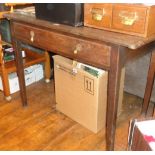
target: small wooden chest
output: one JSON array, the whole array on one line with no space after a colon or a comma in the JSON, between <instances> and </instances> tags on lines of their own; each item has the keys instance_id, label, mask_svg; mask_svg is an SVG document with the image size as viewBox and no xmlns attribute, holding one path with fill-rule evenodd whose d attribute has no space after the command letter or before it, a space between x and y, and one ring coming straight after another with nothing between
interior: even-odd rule
<instances>
[{"instance_id":1,"label":"small wooden chest","mask_svg":"<svg viewBox=\"0 0 155 155\"><path fill-rule=\"evenodd\" d=\"M90 4L86 3L88 4L84 4L84 25L96 28L119 32L133 35L145 37L155 34L155 5L133 4L117 4L109 3L111 4L106 3L102 3Z\"/></svg>"}]
</instances>

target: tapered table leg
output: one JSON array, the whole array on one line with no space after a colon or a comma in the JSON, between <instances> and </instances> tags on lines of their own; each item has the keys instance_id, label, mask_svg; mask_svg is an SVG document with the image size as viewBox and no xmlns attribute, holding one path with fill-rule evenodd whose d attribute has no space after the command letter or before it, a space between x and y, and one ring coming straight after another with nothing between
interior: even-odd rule
<instances>
[{"instance_id":1,"label":"tapered table leg","mask_svg":"<svg viewBox=\"0 0 155 155\"><path fill-rule=\"evenodd\" d=\"M142 111L141 110L142 115L146 115L147 113L147 112L149 105L150 99L152 92L154 82L155 70L155 50L153 53L152 51L152 56L151 56L149 69L148 73L146 86L145 91L144 98L143 102Z\"/></svg>"},{"instance_id":2,"label":"tapered table leg","mask_svg":"<svg viewBox=\"0 0 155 155\"><path fill-rule=\"evenodd\" d=\"M16 63L17 73L19 81L19 85L20 89L21 98L23 106L27 106L27 97L26 92L25 79L24 72L23 61L21 49L20 44L18 41L14 40L13 41L13 46L15 51Z\"/></svg>"},{"instance_id":3,"label":"tapered table leg","mask_svg":"<svg viewBox=\"0 0 155 155\"><path fill-rule=\"evenodd\" d=\"M125 51L121 48L118 46L112 48L111 52L110 67L108 81L108 93L107 104L106 129L106 149L110 151L114 150L115 132L116 127L117 111L119 94L120 84L121 75L121 71L124 66L125 58Z\"/></svg>"}]
</instances>

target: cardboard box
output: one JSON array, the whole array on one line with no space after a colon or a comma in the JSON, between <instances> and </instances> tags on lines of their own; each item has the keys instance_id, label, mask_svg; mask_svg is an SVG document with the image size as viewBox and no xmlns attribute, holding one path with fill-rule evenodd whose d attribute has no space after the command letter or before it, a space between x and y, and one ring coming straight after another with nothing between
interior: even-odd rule
<instances>
[{"instance_id":1,"label":"cardboard box","mask_svg":"<svg viewBox=\"0 0 155 155\"><path fill-rule=\"evenodd\" d=\"M29 67L25 69L24 68L25 76L25 82L26 86L27 86L35 82L35 75L34 68L35 67L31 66Z\"/></svg>"},{"instance_id":2,"label":"cardboard box","mask_svg":"<svg viewBox=\"0 0 155 155\"><path fill-rule=\"evenodd\" d=\"M39 64L37 64L33 66L34 68L35 76L35 80L36 82L44 78L44 76L43 65Z\"/></svg>"},{"instance_id":3,"label":"cardboard box","mask_svg":"<svg viewBox=\"0 0 155 155\"><path fill-rule=\"evenodd\" d=\"M35 68L34 66L31 66L29 67L25 69L24 68L25 78L25 82L26 86L27 86L35 82L36 81ZM14 71L14 73L10 73L9 76L9 82L10 90L10 94L12 94L18 91L19 91L19 84L17 75ZM0 90L3 90L2 81L0 76Z\"/></svg>"},{"instance_id":4,"label":"cardboard box","mask_svg":"<svg viewBox=\"0 0 155 155\"><path fill-rule=\"evenodd\" d=\"M107 94L107 88L108 72L83 64L79 64L75 68L73 61L69 59L57 55L55 56L54 57L54 67L55 83L56 105L56 109L68 116L77 122L81 124L92 131L96 133L100 130L105 127L106 121L106 116ZM121 105L119 107L119 112L121 108ZM119 102L120 105L122 102Z\"/></svg>"},{"instance_id":5,"label":"cardboard box","mask_svg":"<svg viewBox=\"0 0 155 155\"><path fill-rule=\"evenodd\" d=\"M16 73L13 73L9 74L9 82L10 90L10 94L14 93L18 91L19 91L19 84L18 80L17 75ZM4 91L3 90L2 80L0 76L0 90Z\"/></svg>"}]
</instances>

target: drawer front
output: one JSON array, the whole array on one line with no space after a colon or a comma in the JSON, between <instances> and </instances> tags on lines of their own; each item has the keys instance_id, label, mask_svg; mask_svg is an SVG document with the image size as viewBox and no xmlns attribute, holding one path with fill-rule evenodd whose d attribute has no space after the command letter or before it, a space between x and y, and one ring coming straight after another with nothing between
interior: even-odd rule
<instances>
[{"instance_id":1,"label":"drawer front","mask_svg":"<svg viewBox=\"0 0 155 155\"><path fill-rule=\"evenodd\" d=\"M62 55L75 59L79 60L85 63L91 64L97 66L109 67L110 63L110 47L104 44L97 43L93 41L93 42L87 40L81 39L67 35L62 34L48 30L38 28L31 26L18 23L13 23L14 35L14 37L22 41L26 42L30 44L47 50L52 51L61 55Z\"/></svg>"},{"instance_id":2,"label":"drawer front","mask_svg":"<svg viewBox=\"0 0 155 155\"><path fill-rule=\"evenodd\" d=\"M85 4L84 7L84 24L87 26L92 26L98 28L110 28L111 24L112 14L112 4L108 4L109 3L105 4Z\"/></svg>"},{"instance_id":3,"label":"drawer front","mask_svg":"<svg viewBox=\"0 0 155 155\"><path fill-rule=\"evenodd\" d=\"M143 34L145 31L145 27L147 12L147 8L145 7L139 7L132 5L133 6L119 5L115 4L113 8L113 16L112 25L112 29L118 30L125 31L129 33L130 32Z\"/></svg>"}]
</instances>

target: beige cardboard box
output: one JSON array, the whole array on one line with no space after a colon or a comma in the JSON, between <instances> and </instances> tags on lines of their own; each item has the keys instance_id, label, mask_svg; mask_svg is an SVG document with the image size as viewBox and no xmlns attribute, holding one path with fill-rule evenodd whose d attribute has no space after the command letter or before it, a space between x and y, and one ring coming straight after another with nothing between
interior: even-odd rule
<instances>
[{"instance_id":1,"label":"beige cardboard box","mask_svg":"<svg viewBox=\"0 0 155 155\"><path fill-rule=\"evenodd\" d=\"M108 72L101 70L98 69L93 67L93 72L93 73L90 73L90 68L92 68L87 65L81 64L80 67L74 67L73 65L73 61L69 59L57 55L55 56L54 57L54 67L55 83L56 105L56 109L61 112L68 116L90 130L96 133L101 129L105 127L106 118L106 114L107 92L107 88ZM99 73L97 77L97 72ZM94 73L95 75L91 75Z\"/></svg>"}]
</instances>

